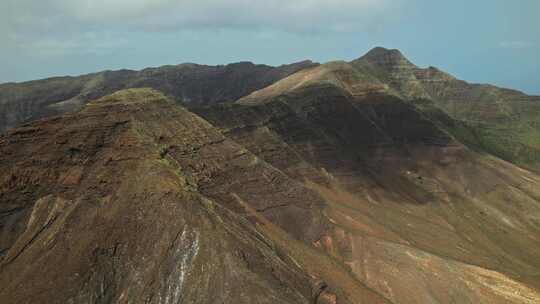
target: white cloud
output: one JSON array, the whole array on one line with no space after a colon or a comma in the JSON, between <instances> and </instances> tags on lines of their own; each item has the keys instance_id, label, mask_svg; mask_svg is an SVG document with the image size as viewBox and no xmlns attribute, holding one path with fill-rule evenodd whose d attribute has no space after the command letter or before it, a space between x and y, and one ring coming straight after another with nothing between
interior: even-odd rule
<instances>
[{"instance_id":1,"label":"white cloud","mask_svg":"<svg viewBox=\"0 0 540 304\"><path fill-rule=\"evenodd\" d=\"M135 32L167 32L213 30L242 30L255 31L259 34L280 31L292 33L327 33L369 31L380 27L392 14L403 0L0 0L0 38L3 42L4 52L11 50L13 54L22 53L40 57L54 56L58 57L71 53L102 53L128 43L123 37L136 37Z\"/></svg>"},{"instance_id":2,"label":"white cloud","mask_svg":"<svg viewBox=\"0 0 540 304\"><path fill-rule=\"evenodd\" d=\"M60 30L65 26L78 26L127 25L148 30L175 29L204 27L223 28L237 27L266 28L290 31L335 31L358 30L369 26L374 21L381 22L383 13L388 16L389 10L402 0L230 0L3 0L0 6L1 11L0 16L9 23L12 29L17 30L28 28L46 28Z\"/></svg>"}]
</instances>

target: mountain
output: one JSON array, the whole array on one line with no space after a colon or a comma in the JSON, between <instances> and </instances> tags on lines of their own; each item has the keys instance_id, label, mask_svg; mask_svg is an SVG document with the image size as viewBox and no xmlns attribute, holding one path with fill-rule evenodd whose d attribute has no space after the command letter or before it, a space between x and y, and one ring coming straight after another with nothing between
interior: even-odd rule
<instances>
[{"instance_id":1,"label":"mountain","mask_svg":"<svg viewBox=\"0 0 540 304\"><path fill-rule=\"evenodd\" d=\"M433 67L422 69L413 64L398 50L393 50L377 47L358 59L348 62L338 61L303 70L282 81L242 98L239 102L248 103L252 100L269 99L281 94L288 94L291 90L314 85L336 85L355 96L382 94L393 95L411 103L434 116L439 116L441 111L452 120L444 120L444 128L472 148L492 154L530 170L540 172L540 97L527 95L517 91L495 87L490 85L469 84Z\"/></svg>"},{"instance_id":2,"label":"mountain","mask_svg":"<svg viewBox=\"0 0 540 304\"><path fill-rule=\"evenodd\" d=\"M122 70L116 71L108 71L76 77L59 77L29 82L0 84L0 133L22 123L40 118L77 111L88 101L110 94L118 90L129 88L149 87L160 91L172 98L186 103L203 104L233 101L253 91L264 87L299 70L316 65L310 61L303 61L297 63L275 67L254 64L249 62L243 62L221 66L211 66L192 64L184 64L145 69L141 71Z\"/></svg>"},{"instance_id":3,"label":"mountain","mask_svg":"<svg viewBox=\"0 0 540 304\"><path fill-rule=\"evenodd\" d=\"M529 169L539 172L540 168L540 96L530 96L518 91L500 88L491 85L475 84L469 84L433 67L425 69L419 68L406 59L398 50L389 50L382 48L375 48L367 54L351 63L357 69L377 76L379 80L387 84L403 98L414 102L418 102L425 107L428 100L429 106L438 108L464 124L468 130L465 134L460 130L450 130L468 144Z\"/></svg>"},{"instance_id":4,"label":"mountain","mask_svg":"<svg viewBox=\"0 0 540 304\"><path fill-rule=\"evenodd\" d=\"M381 293L394 303L511 303L534 303L537 299L536 291L526 296L527 287L538 286L539 207L538 176L492 156L469 148L440 126L453 119L441 113L436 117L391 94L361 95L361 88L348 86L350 66L342 63L346 67L335 70L333 62L329 67L323 66L300 72L269 87L239 100L236 105L225 105L196 111L200 115L271 164L297 179L303 180L327 199L328 206L324 211L335 226L334 235L326 239L322 246L347 265L362 282ZM513 292L507 293L500 288L504 285ZM290 82L294 79L302 79L295 85ZM487 290L498 295L486 296ZM512 294L524 296L512 299Z\"/></svg>"},{"instance_id":5,"label":"mountain","mask_svg":"<svg viewBox=\"0 0 540 304\"><path fill-rule=\"evenodd\" d=\"M118 92L89 104L78 114L42 121L9 132L0 141L1 153L11 157L2 159L1 199L2 259L0 263L1 298L3 303L85 303L89 302L208 303L323 303L337 294L356 303L363 299L386 304L383 298L354 279L345 268L308 245L325 233L328 224L322 216L323 200L321 196L284 174L223 135L201 118L176 105L158 92L145 89ZM327 279L341 282L352 289L344 291L331 287L319 277L326 272L330 273Z\"/></svg>"},{"instance_id":6,"label":"mountain","mask_svg":"<svg viewBox=\"0 0 540 304\"><path fill-rule=\"evenodd\" d=\"M473 99L471 92L486 86L467 84L433 68L419 69L398 51L377 48L357 60L332 62L303 68L263 88L246 93L233 101L183 104L156 89L144 88L121 90L81 105L81 110L24 124L0 134L0 303L393 303L540 303L540 176L518 157L506 160L490 150L480 126L489 126L496 137L504 135L499 127L503 122L517 132L513 115L483 113L474 121L444 106L445 102L480 103L479 109L498 108L491 99ZM534 116L536 98L512 91L489 87L508 99L508 107L518 112L516 95L529 99L527 115Z\"/></svg>"},{"instance_id":7,"label":"mountain","mask_svg":"<svg viewBox=\"0 0 540 304\"><path fill-rule=\"evenodd\" d=\"M456 121L446 126L447 130L474 149L487 152L535 172L540 172L540 97L527 95L518 91L500 88L490 85L470 84L434 67L418 68L399 51L377 47L352 62L331 62L321 66L308 60L288 65L273 67L243 62L222 66L209 66L193 64L184 64L134 71L127 70L109 71L75 77L60 77L29 82L0 84L0 132L32 120L77 111L88 101L110 94L120 89L150 87L162 92L169 97L188 106L196 106L234 101L294 74L296 78L287 82L302 85L314 77L329 77L325 82L341 82L352 94L363 95L383 92L397 96L437 115L442 111ZM279 93L281 88L274 87ZM298 77L307 77L300 81Z\"/></svg>"}]
</instances>

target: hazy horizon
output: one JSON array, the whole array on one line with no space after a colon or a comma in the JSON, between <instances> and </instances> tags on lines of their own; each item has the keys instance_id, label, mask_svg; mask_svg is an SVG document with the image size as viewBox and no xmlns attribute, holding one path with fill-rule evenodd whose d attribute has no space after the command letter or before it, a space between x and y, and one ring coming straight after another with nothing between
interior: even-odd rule
<instances>
[{"instance_id":1,"label":"hazy horizon","mask_svg":"<svg viewBox=\"0 0 540 304\"><path fill-rule=\"evenodd\" d=\"M52 0L45 3L34 0L8 0L0 4L0 36L5 43L0 50L0 83L25 81L57 76L85 74L104 70L139 69L190 62L211 65L250 61L258 64L281 65L308 59L322 63L333 60L350 60L360 57L375 46L399 49L414 63L422 67L435 66L461 79L476 83L487 83L523 91L529 94L540 95L540 63L538 57L540 50L540 22L535 15L540 9L540 1L523 0L518 3L500 0L468 2L463 0L444 3L421 0L341 0L337 1L303 0L292 2L283 0L255 1L232 0L228 1L120 0L74 0Z\"/></svg>"}]
</instances>

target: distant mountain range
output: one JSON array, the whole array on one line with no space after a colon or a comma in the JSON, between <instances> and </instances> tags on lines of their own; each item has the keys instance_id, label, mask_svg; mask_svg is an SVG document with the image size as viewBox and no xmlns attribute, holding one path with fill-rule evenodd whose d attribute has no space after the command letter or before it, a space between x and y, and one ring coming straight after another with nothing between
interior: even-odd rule
<instances>
[{"instance_id":1,"label":"distant mountain range","mask_svg":"<svg viewBox=\"0 0 540 304\"><path fill-rule=\"evenodd\" d=\"M317 65L309 60L297 63L275 67L264 65L258 65L248 62L235 63L224 66L210 66L187 63L174 66L166 66L135 71L130 70L108 71L75 77L58 77L21 83L12 83L0 84L0 131L40 118L77 111L90 100L105 96L121 89L149 87L160 91L176 100L193 104L209 104L222 102L233 101L245 95L269 85L304 68Z\"/></svg>"},{"instance_id":2,"label":"distant mountain range","mask_svg":"<svg viewBox=\"0 0 540 304\"><path fill-rule=\"evenodd\" d=\"M0 116L2 120L0 144L0 303L313 303L324 304L391 303L540 303L540 98L488 85L469 84L433 67L418 68L397 51L377 47L359 59L318 64L308 61L277 67L241 63L215 67L187 64L135 71L120 71L0 85Z\"/></svg>"}]
</instances>

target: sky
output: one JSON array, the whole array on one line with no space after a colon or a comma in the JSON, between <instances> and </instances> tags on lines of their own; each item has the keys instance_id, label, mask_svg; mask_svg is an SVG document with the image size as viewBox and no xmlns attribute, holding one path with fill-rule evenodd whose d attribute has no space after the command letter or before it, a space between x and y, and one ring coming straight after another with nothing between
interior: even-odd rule
<instances>
[{"instance_id":1,"label":"sky","mask_svg":"<svg viewBox=\"0 0 540 304\"><path fill-rule=\"evenodd\" d=\"M375 46L400 49L411 61L420 66L435 66L469 82L488 83L521 90L527 93L540 95L540 0L534 0L297 0L0 0L0 82L23 81L61 75L76 75L104 70L126 69L141 69L147 67L190 62L213 65L244 61L276 65L309 59L319 62L335 60L351 60L361 56Z\"/></svg>"}]
</instances>

